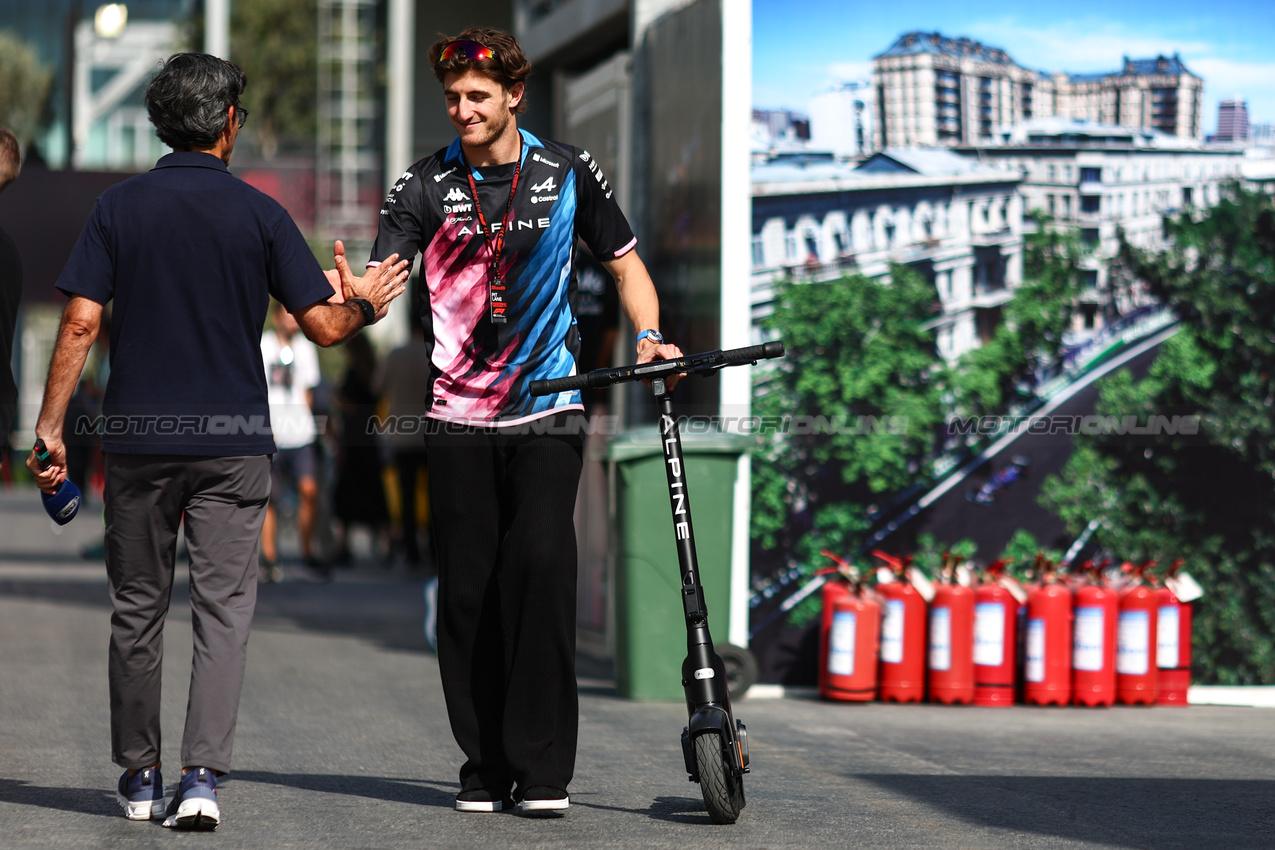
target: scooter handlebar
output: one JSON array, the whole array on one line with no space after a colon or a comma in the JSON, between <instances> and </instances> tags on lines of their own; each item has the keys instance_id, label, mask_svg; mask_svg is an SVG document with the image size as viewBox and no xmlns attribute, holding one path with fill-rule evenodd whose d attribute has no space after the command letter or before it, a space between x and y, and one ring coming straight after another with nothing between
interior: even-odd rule
<instances>
[{"instance_id":1,"label":"scooter handlebar","mask_svg":"<svg viewBox=\"0 0 1275 850\"><path fill-rule=\"evenodd\" d=\"M531 381L529 390L534 397L589 388L600 388L623 382L664 377L676 374L708 374L725 367L754 363L759 360L777 358L785 355L782 341L772 341L760 345L724 351L718 350L667 360L659 360L629 366L601 369L563 378Z\"/></svg>"}]
</instances>

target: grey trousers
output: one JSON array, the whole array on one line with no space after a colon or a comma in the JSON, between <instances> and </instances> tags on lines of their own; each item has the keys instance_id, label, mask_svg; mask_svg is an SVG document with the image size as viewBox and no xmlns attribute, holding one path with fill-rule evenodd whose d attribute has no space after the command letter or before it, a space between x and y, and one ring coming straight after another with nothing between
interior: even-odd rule
<instances>
[{"instance_id":1,"label":"grey trousers","mask_svg":"<svg viewBox=\"0 0 1275 850\"><path fill-rule=\"evenodd\" d=\"M249 633L257 592L257 552L270 486L270 457L195 457L109 453L105 457L105 557L113 609L108 663L112 760L128 770L149 767L160 761L161 735L160 712L164 622L169 609L179 524L183 522L190 559L190 593L194 646L188 706L181 752L182 767L201 766L220 772L229 771Z\"/></svg>"}]
</instances>

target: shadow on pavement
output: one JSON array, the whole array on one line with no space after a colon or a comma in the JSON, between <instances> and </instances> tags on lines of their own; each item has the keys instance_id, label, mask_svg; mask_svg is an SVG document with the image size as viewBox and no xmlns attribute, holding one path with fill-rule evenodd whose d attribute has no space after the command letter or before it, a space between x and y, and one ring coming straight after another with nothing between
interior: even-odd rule
<instances>
[{"instance_id":1,"label":"shadow on pavement","mask_svg":"<svg viewBox=\"0 0 1275 850\"><path fill-rule=\"evenodd\" d=\"M249 782L281 786L305 791L340 794L389 802L449 808L455 805L456 783L435 780L334 774L293 774L248 770L235 770L222 781ZM573 795L572 806L644 815L656 820L678 823L696 824L709 822L709 818L700 798L657 797L648 809L633 809L589 803ZM44 792L51 789L34 789Z\"/></svg>"},{"instance_id":2,"label":"shadow on pavement","mask_svg":"<svg viewBox=\"0 0 1275 850\"><path fill-rule=\"evenodd\" d=\"M348 795L391 802L451 808L455 805L455 790L443 790L443 787L454 788L456 784L432 780L333 774L294 774L247 770L235 770L226 777L226 781L251 782L287 787L301 790Z\"/></svg>"},{"instance_id":3,"label":"shadow on pavement","mask_svg":"<svg viewBox=\"0 0 1275 850\"><path fill-rule=\"evenodd\" d=\"M10 803L35 806L61 811L118 818L122 815L113 793L98 788L43 787L18 780L0 778L0 803Z\"/></svg>"},{"instance_id":4,"label":"shadow on pavement","mask_svg":"<svg viewBox=\"0 0 1275 850\"><path fill-rule=\"evenodd\" d=\"M97 607L106 610L111 609L106 578L104 571L101 580L92 582L72 581L10 580L0 578L0 597L42 601L81 606Z\"/></svg>"},{"instance_id":5,"label":"shadow on pavement","mask_svg":"<svg viewBox=\"0 0 1275 850\"><path fill-rule=\"evenodd\" d=\"M300 580L260 586L253 629L262 631L294 629L367 638L385 648L428 651L422 628L424 615L423 580L407 579L400 581L362 581L355 579L328 583ZM104 567L100 580L0 579L0 597L37 600L61 604L96 607L108 612L110 605ZM179 566L171 597L171 615L188 606L189 591L184 568Z\"/></svg>"},{"instance_id":6,"label":"shadow on pavement","mask_svg":"<svg viewBox=\"0 0 1275 850\"><path fill-rule=\"evenodd\" d=\"M423 633L424 602L423 579L363 581L356 579L327 583L305 580L259 585L253 631L281 631L296 630L359 637L371 640L383 648L431 653ZM0 579L0 598L25 599L111 610L104 567L100 580ZM580 696L617 698L612 661L592 659L580 653L577 666ZM189 590L183 567L179 567L171 598L170 616L186 616L182 611L188 606Z\"/></svg>"},{"instance_id":7,"label":"shadow on pavement","mask_svg":"<svg viewBox=\"0 0 1275 850\"><path fill-rule=\"evenodd\" d=\"M709 823L710 819L700 797L657 797L647 809L640 809L592 803L573 793L571 799L572 808L578 807L648 816L652 819L675 823L696 824Z\"/></svg>"},{"instance_id":8,"label":"shadow on pavement","mask_svg":"<svg viewBox=\"0 0 1275 850\"><path fill-rule=\"evenodd\" d=\"M1144 779L1138 778L856 774L858 778L946 811L959 820L994 828L1125 847L1275 847L1275 780L1180 779Z\"/></svg>"}]
</instances>

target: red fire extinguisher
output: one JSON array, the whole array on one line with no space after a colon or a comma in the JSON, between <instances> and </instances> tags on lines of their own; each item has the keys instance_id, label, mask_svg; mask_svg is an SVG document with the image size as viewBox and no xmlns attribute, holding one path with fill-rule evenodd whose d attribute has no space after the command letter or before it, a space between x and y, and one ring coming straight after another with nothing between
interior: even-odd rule
<instances>
[{"instance_id":1,"label":"red fire extinguisher","mask_svg":"<svg viewBox=\"0 0 1275 850\"><path fill-rule=\"evenodd\" d=\"M973 639L975 599L974 590L957 582L955 570L960 558L945 552L943 574L936 586L929 612L928 688L930 701L945 704L968 704L973 701L975 688L974 681Z\"/></svg>"},{"instance_id":2,"label":"red fire extinguisher","mask_svg":"<svg viewBox=\"0 0 1275 850\"><path fill-rule=\"evenodd\" d=\"M1162 584L1157 589L1157 693L1156 704L1185 707L1188 703L1187 694L1190 683L1191 660L1192 612L1191 602L1181 602L1172 589ZM1173 577L1182 563L1179 558L1170 566L1165 577L1166 583Z\"/></svg>"},{"instance_id":3,"label":"red fire extinguisher","mask_svg":"<svg viewBox=\"0 0 1275 850\"><path fill-rule=\"evenodd\" d=\"M1071 698L1073 593L1067 586L1059 581L1053 565L1042 556L1037 556L1037 567L1040 581L1028 594L1026 626L1024 681L1024 699L1026 703L1038 705L1068 705Z\"/></svg>"},{"instance_id":4,"label":"red fire extinguisher","mask_svg":"<svg viewBox=\"0 0 1275 850\"><path fill-rule=\"evenodd\" d=\"M878 584L876 589L883 600L883 614L881 630L879 699L883 701L908 702L920 702L924 696L926 635L926 604L920 593L907 578L907 569L912 557L900 559L875 550L873 554L885 561L894 575L894 581Z\"/></svg>"},{"instance_id":5,"label":"red fire extinguisher","mask_svg":"<svg viewBox=\"0 0 1275 850\"><path fill-rule=\"evenodd\" d=\"M975 591L974 659L975 669L975 689L974 704L981 706L1011 706L1014 702L1016 631L1018 605L1011 592L999 583L1007 561L1003 559L988 565L986 578Z\"/></svg>"},{"instance_id":6,"label":"red fire extinguisher","mask_svg":"<svg viewBox=\"0 0 1275 850\"><path fill-rule=\"evenodd\" d=\"M1086 561L1079 570L1086 583L1076 589L1073 628L1072 669L1073 703L1084 706L1109 706L1114 703L1116 692L1116 628L1118 609L1117 593L1107 585L1102 575L1107 562L1096 564Z\"/></svg>"},{"instance_id":7,"label":"red fire extinguisher","mask_svg":"<svg viewBox=\"0 0 1275 850\"><path fill-rule=\"evenodd\" d=\"M819 662L819 692L824 699L843 701L870 701L876 696L878 669L878 645L880 626L880 605L865 589L857 571L852 565L825 549L823 554L837 562L838 566L818 571L829 576L822 589L823 605Z\"/></svg>"},{"instance_id":8,"label":"red fire extinguisher","mask_svg":"<svg viewBox=\"0 0 1275 850\"><path fill-rule=\"evenodd\" d=\"M1148 561L1136 566L1127 562L1122 568L1134 581L1121 592L1117 636L1117 696L1120 702L1129 705L1150 705L1155 703L1157 695L1157 668L1155 654L1158 626L1158 603L1156 591L1145 582L1145 571L1156 562Z\"/></svg>"}]
</instances>

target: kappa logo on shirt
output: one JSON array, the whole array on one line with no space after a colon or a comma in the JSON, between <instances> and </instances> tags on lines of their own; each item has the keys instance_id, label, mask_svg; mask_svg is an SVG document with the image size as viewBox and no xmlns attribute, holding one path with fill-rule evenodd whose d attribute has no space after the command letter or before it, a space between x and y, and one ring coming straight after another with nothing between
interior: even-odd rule
<instances>
[{"instance_id":1,"label":"kappa logo on shirt","mask_svg":"<svg viewBox=\"0 0 1275 850\"><path fill-rule=\"evenodd\" d=\"M468 202L470 197L458 187L452 187L442 200L451 203L444 203L442 206L443 213L447 215L472 212L473 208L473 204Z\"/></svg>"}]
</instances>

